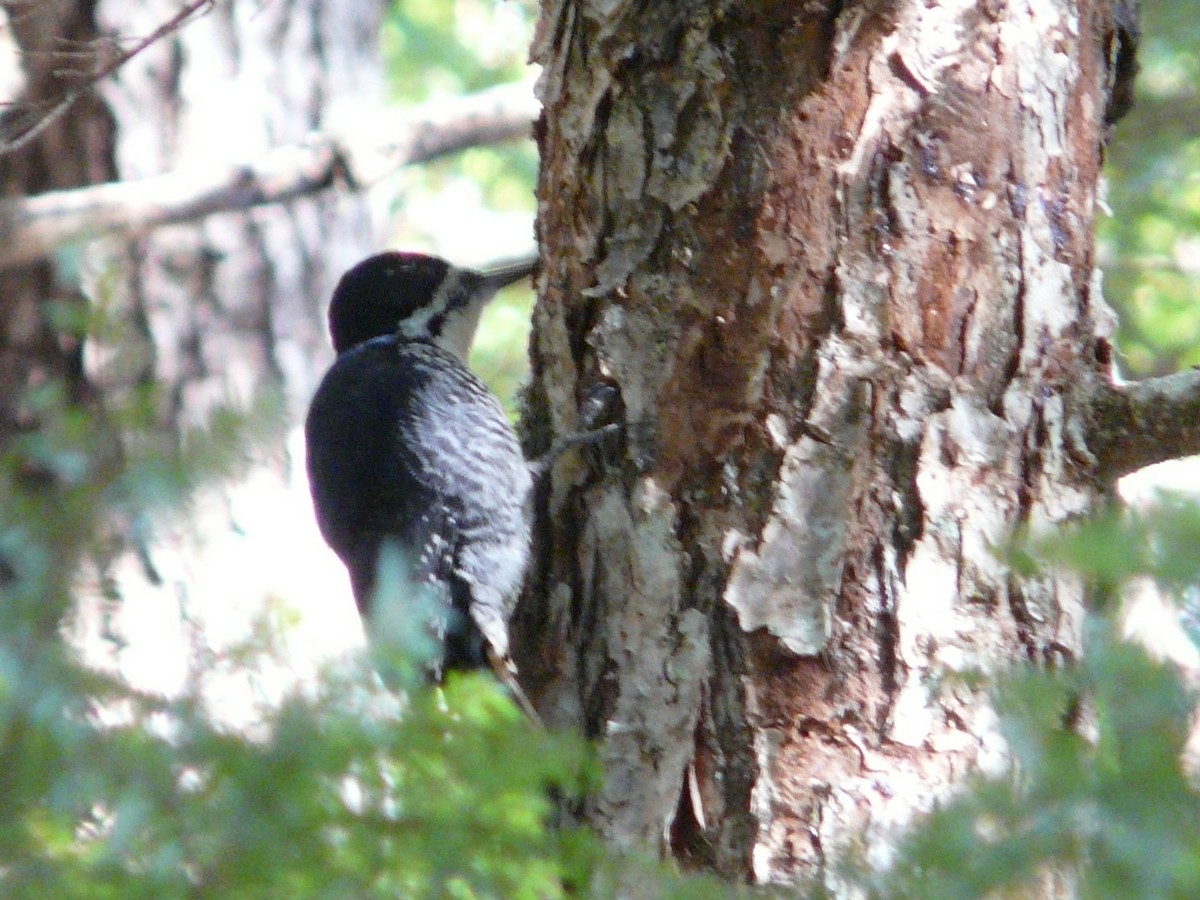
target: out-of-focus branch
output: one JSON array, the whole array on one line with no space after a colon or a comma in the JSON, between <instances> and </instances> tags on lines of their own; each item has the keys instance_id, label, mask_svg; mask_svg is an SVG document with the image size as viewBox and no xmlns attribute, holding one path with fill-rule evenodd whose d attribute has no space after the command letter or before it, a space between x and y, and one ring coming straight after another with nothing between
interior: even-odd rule
<instances>
[{"instance_id":1,"label":"out-of-focus branch","mask_svg":"<svg viewBox=\"0 0 1200 900\"><path fill-rule=\"evenodd\" d=\"M352 190L367 186L387 172L467 148L528 136L539 107L528 84L504 86L365 122L356 122L352 133L314 133L303 144L278 148L259 159L219 170L181 170L140 180L111 183L0 201L0 269L29 263L72 241L116 233L139 233L159 226L195 220L211 214L288 201L341 184Z\"/></svg>"},{"instance_id":2,"label":"out-of-focus branch","mask_svg":"<svg viewBox=\"0 0 1200 900\"><path fill-rule=\"evenodd\" d=\"M1104 384L1094 391L1087 400L1088 407L1086 445L1096 459L1100 472L1108 477L1117 477L1154 463L1200 453L1200 369L1191 369L1180 373L1123 384Z\"/></svg>"}]
</instances>

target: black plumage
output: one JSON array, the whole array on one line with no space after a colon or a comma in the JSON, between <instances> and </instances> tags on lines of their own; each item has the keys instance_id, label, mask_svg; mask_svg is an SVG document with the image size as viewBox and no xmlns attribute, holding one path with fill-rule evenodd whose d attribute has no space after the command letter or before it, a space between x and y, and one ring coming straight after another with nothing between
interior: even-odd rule
<instances>
[{"instance_id":1,"label":"black plumage","mask_svg":"<svg viewBox=\"0 0 1200 900\"><path fill-rule=\"evenodd\" d=\"M443 642L439 671L491 666L510 673L507 625L528 561L531 472L500 403L484 383L467 368L465 360L482 307L499 288L530 274L532 261L486 274L452 267L442 260L417 254L387 253L368 258L342 277L330 305L330 329L338 357L315 394L306 420L307 468L320 532L349 570L354 598L363 617L370 618L376 590L376 570L383 545L390 540L412 565L412 581L433 586L440 609L434 625Z\"/></svg>"}]
</instances>

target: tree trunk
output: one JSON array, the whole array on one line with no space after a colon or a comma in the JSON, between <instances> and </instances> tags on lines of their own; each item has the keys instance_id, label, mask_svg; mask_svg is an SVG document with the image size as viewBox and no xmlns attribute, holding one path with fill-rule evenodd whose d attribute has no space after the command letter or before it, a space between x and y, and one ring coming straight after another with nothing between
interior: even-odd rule
<instances>
[{"instance_id":1,"label":"tree trunk","mask_svg":"<svg viewBox=\"0 0 1200 900\"><path fill-rule=\"evenodd\" d=\"M6 452L17 438L37 433L45 424L49 407L87 403L92 394L83 372L80 336L60 323L78 318L86 301L69 276L77 261L71 253L61 253L55 258L0 270L0 453L5 453L0 494L9 499L14 481L23 489L50 495L58 475L52 460L25 453L15 467ZM0 99L8 101L0 111L0 135L31 123L63 93L82 83L100 51L92 43L99 34L92 3L9 4L0 9L0 56L15 60L0 76ZM104 106L87 95L79 101L77 116L54 119L19 151L0 157L0 183L5 198L102 182L113 176L113 123ZM39 631L52 636L66 607L65 583L75 568L82 541L76 539L55 542L54 555L34 577L45 578L46 596L60 602L45 602L37 612ZM39 568L38 562L23 558L9 534L0 561L0 591ZM58 53L64 46L81 50L67 61Z\"/></svg>"},{"instance_id":2,"label":"tree trunk","mask_svg":"<svg viewBox=\"0 0 1200 900\"><path fill-rule=\"evenodd\" d=\"M82 298L56 270L70 259L55 262L48 260L0 272L0 442L37 426L37 419L28 406L29 390L52 380L62 381L75 398L83 392L79 342L56 328L47 310L57 305L80 305ZM6 4L0 19L0 52L22 63L7 74L12 80L0 81L0 98L7 101L0 113L0 128L6 130L34 118L66 91L81 83L100 50L94 47L92 57L83 54L67 63L56 52L66 46L88 48L100 33L90 3L61 3L40 5ZM22 150L0 158L0 180L4 196L17 196L96 183L113 178L111 118L102 105L86 95L79 104L78 115L58 118Z\"/></svg>"},{"instance_id":3,"label":"tree trunk","mask_svg":"<svg viewBox=\"0 0 1200 900\"><path fill-rule=\"evenodd\" d=\"M1089 513L1106 495L1068 396L1074 383L1108 379L1112 317L1099 294L1092 229L1117 40L1110 0L858 4L758 2L643 4L544 0L534 58L544 66L539 225L544 261L535 323L532 404L560 434L576 429L577 409L603 385L617 390L626 430L622 452L560 463L544 501L552 524L540 533L536 586L519 610L523 668L547 720L578 725L601 744L607 784L585 815L616 847L662 847L679 859L764 884L814 876L837 888L834 864L856 845L874 866L886 866L901 827L949 793L966 772L1002 765L1006 757L986 695L958 676L1026 661L1054 666L1079 652L1085 588L1073 575L1015 573L1005 562L1005 544L1019 528L1042 529Z\"/></svg>"}]
</instances>

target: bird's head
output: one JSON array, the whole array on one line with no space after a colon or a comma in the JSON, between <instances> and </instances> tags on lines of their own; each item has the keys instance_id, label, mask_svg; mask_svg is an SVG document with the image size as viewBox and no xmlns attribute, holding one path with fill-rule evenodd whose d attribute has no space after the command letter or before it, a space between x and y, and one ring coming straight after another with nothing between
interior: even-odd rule
<instances>
[{"instance_id":1,"label":"bird's head","mask_svg":"<svg viewBox=\"0 0 1200 900\"><path fill-rule=\"evenodd\" d=\"M442 259L418 253L391 251L369 257L348 270L338 282L329 309L329 326L335 351L340 354L363 342L379 336L395 334L410 340L428 340L459 356L465 363L483 307L500 289L530 275L537 260L527 259L483 272L455 267Z\"/></svg>"}]
</instances>

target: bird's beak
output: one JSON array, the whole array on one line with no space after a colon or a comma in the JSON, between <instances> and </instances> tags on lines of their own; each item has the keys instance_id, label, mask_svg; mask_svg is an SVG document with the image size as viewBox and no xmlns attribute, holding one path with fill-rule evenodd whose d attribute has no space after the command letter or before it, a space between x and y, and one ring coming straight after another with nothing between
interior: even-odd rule
<instances>
[{"instance_id":1,"label":"bird's beak","mask_svg":"<svg viewBox=\"0 0 1200 900\"><path fill-rule=\"evenodd\" d=\"M538 263L537 257L530 257L504 263L481 272L480 293L493 293L509 285L517 282L531 275L536 268Z\"/></svg>"}]
</instances>

